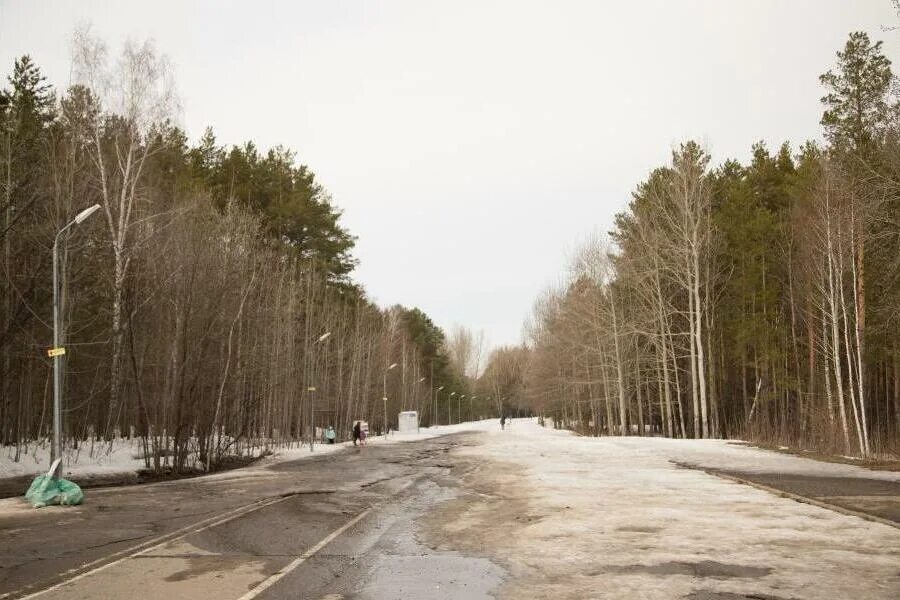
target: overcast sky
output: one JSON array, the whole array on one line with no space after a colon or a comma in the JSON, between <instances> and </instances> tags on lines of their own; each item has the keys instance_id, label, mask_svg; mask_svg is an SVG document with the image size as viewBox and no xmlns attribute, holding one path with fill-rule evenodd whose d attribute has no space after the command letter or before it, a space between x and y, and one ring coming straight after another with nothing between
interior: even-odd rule
<instances>
[{"instance_id":1,"label":"overcast sky","mask_svg":"<svg viewBox=\"0 0 900 600\"><path fill-rule=\"evenodd\" d=\"M456 323L483 330L492 344L517 343L536 294L559 278L574 247L592 231L607 231L638 181L667 159L673 146L689 137L703 142L717 163L729 157L747 159L752 142L763 139L771 146L820 137L819 74L828 68L851 30L863 30L884 41L887 57L900 61L900 32L882 33L881 25L899 24L889 0L528 2L450 1L186 2L0 1L0 67L9 74L14 57L29 52L57 87L69 83L70 41L75 26L87 22L116 51L126 38L152 38L173 63L183 107L180 121L194 141L210 125L222 144L253 140L265 149L279 143L297 150L300 160L311 167L344 212L343 223L357 237L358 278L377 302L420 307L444 328Z\"/></svg>"}]
</instances>

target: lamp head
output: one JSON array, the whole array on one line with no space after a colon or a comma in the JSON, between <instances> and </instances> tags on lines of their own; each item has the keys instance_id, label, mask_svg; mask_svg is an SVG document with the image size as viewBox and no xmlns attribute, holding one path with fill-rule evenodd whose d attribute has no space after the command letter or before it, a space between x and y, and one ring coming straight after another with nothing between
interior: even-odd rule
<instances>
[{"instance_id":1,"label":"lamp head","mask_svg":"<svg viewBox=\"0 0 900 600\"><path fill-rule=\"evenodd\" d=\"M76 224L80 224L83 222L98 210L100 209L100 204L95 204L83 210L75 216L74 221Z\"/></svg>"}]
</instances>

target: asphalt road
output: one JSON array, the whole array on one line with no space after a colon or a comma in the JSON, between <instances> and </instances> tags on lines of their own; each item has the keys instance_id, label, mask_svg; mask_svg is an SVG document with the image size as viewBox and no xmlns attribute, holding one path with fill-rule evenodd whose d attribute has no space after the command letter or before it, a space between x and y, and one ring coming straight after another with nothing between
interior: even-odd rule
<instances>
[{"instance_id":1,"label":"asphalt road","mask_svg":"<svg viewBox=\"0 0 900 600\"><path fill-rule=\"evenodd\" d=\"M872 516L882 520L900 525L900 482L844 477L804 476L794 474L746 472L734 470L709 470L713 473L728 475L749 482L819 502L825 505L846 509L853 512Z\"/></svg>"},{"instance_id":2,"label":"asphalt road","mask_svg":"<svg viewBox=\"0 0 900 600\"><path fill-rule=\"evenodd\" d=\"M423 441L345 450L315 458L246 469L204 478L148 485L91 490L81 507L34 510L27 507L0 515L0 598L122 598L139 595L141 600L191 598L299 598L332 599L358 594L368 598L482 598L503 580L503 570L484 559L431 551L416 540L416 521L436 504L459 494L457 479L471 466L464 460L448 456L451 448L474 441L472 436L454 435Z\"/></svg>"},{"instance_id":3,"label":"asphalt road","mask_svg":"<svg viewBox=\"0 0 900 600\"><path fill-rule=\"evenodd\" d=\"M252 467L186 480L88 490L85 505L34 510L23 501L4 500L0 518L0 598L92 599L138 597L142 600L213 598L218 600L289 599L344 600L491 598L506 583L533 572L546 558L532 564L515 552L503 559L506 542L520 535L537 536L537 548L562 540L565 548L580 541L555 529L543 530L541 522L572 510L578 495L545 515L515 464L468 457L452 450L485 442L484 433L465 433L420 441L348 449L301 460ZM840 477L810 477L730 472L730 476L759 485L895 521L899 483ZM670 561L657 565L604 566L595 573L601 582L625 568L655 569L653 577L693 575L697 580L726 577L763 577L757 574L696 571L694 563ZM631 547L650 548L643 536L663 533L659 525L647 528L655 513L651 502L646 519L624 526ZM606 531L583 516L582 523L560 523L560 527L616 539L621 527ZM566 484L568 470L577 469L559 455L551 459L563 472L548 471L549 480ZM662 486L657 463L641 466L638 452L633 459L653 477L639 486ZM617 480L617 452L608 472L601 469L593 475L602 483ZM573 553L571 560L610 560L592 547L590 554ZM709 599L763 597L716 595ZM569 445L545 452L569 452ZM805 536L785 525L784 532ZM507 436L493 441L517 442Z\"/></svg>"}]
</instances>

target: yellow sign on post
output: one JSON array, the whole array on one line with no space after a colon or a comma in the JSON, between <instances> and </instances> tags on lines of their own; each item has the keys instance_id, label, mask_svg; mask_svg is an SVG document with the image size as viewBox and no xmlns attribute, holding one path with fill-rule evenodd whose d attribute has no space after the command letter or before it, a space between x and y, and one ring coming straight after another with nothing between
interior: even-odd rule
<instances>
[{"instance_id":1,"label":"yellow sign on post","mask_svg":"<svg viewBox=\"0 0 900 600\"><path fill-rule=\"evenodd\" d=\"M53 348L49 348L47 351L48 356L52 358L53 357L61 356L66 354L66 349L63 347L57 347Z\"/></svg>"}]
</instances>

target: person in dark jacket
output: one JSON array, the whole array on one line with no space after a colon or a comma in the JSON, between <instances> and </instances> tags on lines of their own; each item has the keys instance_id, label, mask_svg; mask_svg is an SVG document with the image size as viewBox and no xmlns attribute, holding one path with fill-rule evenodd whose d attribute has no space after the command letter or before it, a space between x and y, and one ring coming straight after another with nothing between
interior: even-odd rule
<instances>
[{"instance_id":1,"label":"person in dark jacket","mask_svg":"<svg viewBox=\"0 0 900 600\"><path fill-rule=\"evenodd\" d=\"M358 441L361 441L361 422L357 421L354 426L352 432L352 437L354 446L356 446Z\"/></svg>"}]
</instances>

